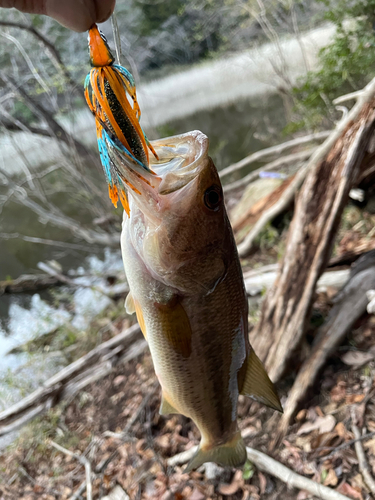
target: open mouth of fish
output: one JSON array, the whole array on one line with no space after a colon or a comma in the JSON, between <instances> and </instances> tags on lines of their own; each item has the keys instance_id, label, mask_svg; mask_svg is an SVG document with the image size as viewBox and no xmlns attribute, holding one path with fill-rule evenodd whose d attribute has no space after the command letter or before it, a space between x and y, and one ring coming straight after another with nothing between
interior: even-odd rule
<instances>
[{"instance_id":1,"label":"open mouth of fish","mask_svg":"<svg viewBox=\"0 0 375 500\"><path fill-rule=\"evenodd\" d=\"M182 189L197 176L202 165L208 157L208 138L201 131L192 131L187 133L153 141L152 145L158 157L150 157L149 165L150 171L146 170L127 156L116 152L113 158L113 166L122 181L127 187L133 199L142 211L155 217L163 206L163 197Z\"/></svg>"}]
</instances>

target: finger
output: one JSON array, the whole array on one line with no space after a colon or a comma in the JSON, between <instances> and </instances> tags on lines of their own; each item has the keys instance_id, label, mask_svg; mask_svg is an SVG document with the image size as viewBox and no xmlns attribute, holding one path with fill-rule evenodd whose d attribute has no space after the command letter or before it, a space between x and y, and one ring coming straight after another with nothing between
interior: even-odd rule
<instances>
[{"instance_id":1,"label":"finger","mask_svg":"<svg viewBox=\"0 0 375 500\"><path fill-rule=\"evenodd\" d=\"M66 27L79 32L88 30L94 23L104 22L112 14L115 4L115 0L0 0L0 7L14 7L20 11L37 14L45 14L55 19L61 24Z\"/></svg>"}]
</instances>

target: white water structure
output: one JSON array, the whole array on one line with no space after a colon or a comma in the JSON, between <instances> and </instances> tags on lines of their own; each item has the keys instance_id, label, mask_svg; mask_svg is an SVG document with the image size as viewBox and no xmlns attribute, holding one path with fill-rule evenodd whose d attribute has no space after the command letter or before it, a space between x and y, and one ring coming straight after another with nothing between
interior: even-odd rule
<instances>
[{"instance_id":1,"label":"white water structure","mask_svg":"<svg viewBox=\"0 0 375 500\"><path fill-rule=\"evenodd\" d=\"M258 96L273 93L280 87L286 87L286 82L294 83L297 78L316 66L318 50L327 45L335 32L333 25L329 25L301 34L300 38L292 37L284 38L275 43L268 43L234 55L210 62L204 62L184 71L139 86L137 91L142 112L142 125L145 129L167 123L172 120L185 117L199 111L229 104L244 99L253 99ZM65 148L51 139L21 132L15 134L0 137L0 169L12 174L21 173L24 168L22 154L26 156L29 168L59 160ZM87 145L95 145L96 137L93 117L87 110L76 113L73 120L61 119L62 124Z\"/></svg>"}]
</instances>

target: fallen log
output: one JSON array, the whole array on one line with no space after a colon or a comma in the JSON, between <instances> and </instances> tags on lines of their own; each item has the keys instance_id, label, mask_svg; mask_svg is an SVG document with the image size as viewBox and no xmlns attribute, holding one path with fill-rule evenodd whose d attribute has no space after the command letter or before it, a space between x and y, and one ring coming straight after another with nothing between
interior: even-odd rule
<instances>
[{"instance_id":1,"label":"fallen log","mask_svg":"<svg viewBox=\"0 0 375 500\"><path fill-rule=\"evenodd\" d=\"M305 397L308 389L313 385L320 370L324 365L328 358L340 344L355 323L366 311L368 300L366 293L368 290L375 289L375 252L373 251L362 256L354 265L347 283L338 295L325 323L319 328L311 351L300 369L284 406L284 411L279 424L278 443L285 434L292 418L296 412L299 404Z\"/></svg>"},{"instance_id":2,"label":"fallen log","mask_svg":"<svg viewBox=\"0 0 375 500\"><path fill-rule=\"evenodd\" d=\"M249 295L253 296L261 293L265 290L271 288L277 277L277 266L271 265L273 266L265 266L266 270L262 272L262 268L256 271L244 272L244 280L246 291ZM340 289L344 286L349 276L349 270L343 269L345 270L328 271L323 274L318 281L317 286L318 291L324 290L328 287L334 287Z\"/></svg>"},{"instance_id":3,"label":"fallen log","mask_svg":"<svg viewBox=\"0 0 375 500\"><path fill-rule=\"evenodd\" d=\"M284 256L274 285L269 291L263 304L260 320L251 333L251 342L258 355L264 363L272 380L279 380L303 337L310 315L317 281L328 263L335 235L350 191L357 179L372 139L375 125L375 78L365 89L357 103L322 146L318 147L305 168L299 171L290 187L300 183L308 171L308 176L299 194L293 219L290 227ZM244 241L239 247L240 256L246 254Z\"/></svg>"},{"instance_id":4,"label":"fallen log","mask_svg":"<svg viewBox=\"0 0 375 500\"><path fill-rule=\"evenodd\" d=\"M147 348L147 343L142 339L139 326L136 324L109 340L101 344L87 354L61 370L49 379L39 388L29 395L0 413L0 436L4 435L17 429L36 416L44 412L64 399L70 397L89 384L109 374L118 363L126 362L142 353Z\"/></svg>"},{"instance_id":5,"label":"fallen log","mask_svg":"<svg viewBox=\"0 0 375 500\"><path fill-rule=\"evenodd\" d=\"M56 277L43 274L39 274L37 275L22 275L15 279L11 279L3 281L0 281L0 296L4 294L25 293L34 292L51 287L52 286L57 286L62 284L62 281Z\"/></svg>"}]
</instances>

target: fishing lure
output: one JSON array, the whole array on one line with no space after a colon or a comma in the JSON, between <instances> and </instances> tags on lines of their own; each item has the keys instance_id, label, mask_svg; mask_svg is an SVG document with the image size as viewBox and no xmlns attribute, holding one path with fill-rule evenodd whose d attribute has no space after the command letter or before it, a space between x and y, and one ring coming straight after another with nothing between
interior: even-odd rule
<instances>
[{"instance_id":1,"label":"fishing lure","mask_svg":"<svg viewBox=\"0 0 375 500\"><path fill-rule=\"evenodd\" d=\"M125 68L118 64L114 64L115 59L111 53L106 38L94 24L88 34L89 51L92 68L85 80L84 92L87 103L95 118L99 153L102 165L107 179L110 199L116 207L119 199L127 214L131 214L126 194L126 186L141 194L130 181L123 176L116 163L125 157L127 164L137 176L149 183L142 175L142 169L155 175L149 167L149 149L157 160L157 154L145 135L139 122L141 113L137 100L135 83L132 74Z\"/></svg>"}]
</instances>

